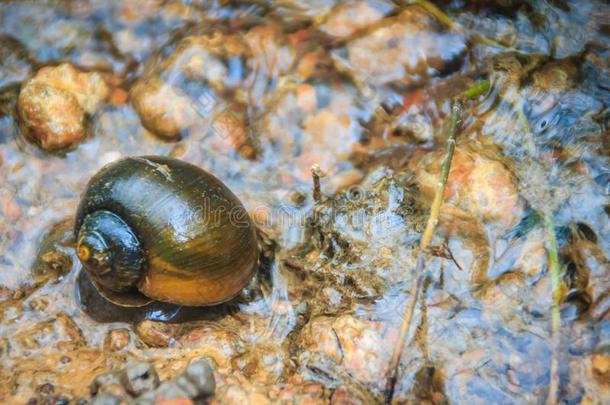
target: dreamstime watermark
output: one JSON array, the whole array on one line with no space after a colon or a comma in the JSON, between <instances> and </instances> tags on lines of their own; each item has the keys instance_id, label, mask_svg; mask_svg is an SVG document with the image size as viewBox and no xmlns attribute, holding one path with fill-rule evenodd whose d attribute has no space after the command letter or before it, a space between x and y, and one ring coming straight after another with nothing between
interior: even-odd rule
<instances>
[{"instance_id":1,"label":"dreamstime watermark","mask_svg":"<svg viewBox=\"0 0 610 405\"><path fill-rule=\"evenodd\" d=\"M297 205L277 201L272 204L258 204L247 211L242 205L234 205L230 206L213 204L209 197L204 198L201 205L194 208L195 213L201 220L204 226L212 228L226 226L227 223L236 228L247 228L253 223L257 226L265 228L296 228L305 229L309 226L315 225L325 228L332 228L336 225L340 228L348 227L353 230L366 230L378 233L392 233L392 229L402 229L406 221L399 211L400 204L389 203L380 206L377 200L360 187L355 186L341 194L341 198L337 198L320 203Z\"/></svg>"}]
</instances>

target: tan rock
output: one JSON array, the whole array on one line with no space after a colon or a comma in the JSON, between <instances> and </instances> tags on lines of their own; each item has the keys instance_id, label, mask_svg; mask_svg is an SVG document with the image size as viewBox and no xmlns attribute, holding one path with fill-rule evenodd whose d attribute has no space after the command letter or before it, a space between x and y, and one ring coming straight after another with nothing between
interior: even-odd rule
<instances>
[{"instance_id":1,"label":"tan rock","mask_svg":"<svg viewBox=\"0 0 610 405\"><path fill-rule=\"evenodd\" d=\"M132 89L130 96L131 101L141 120L144 127L163 138L169 139L178 137L182 131L190 127L194 122L197 117L196 111L193 107L193 101L178 88L172 86L163 81L160 77L154 76L137 82Z\"/></svg>"},{"instance_id":2,"label":"tan rock","mask_svg":"<svg viewBox=\"0 0 610 405\"><path fill-rule=\"evenodd\" d=\"M446 31L442 25L422 8L418 6L410 6L397 16L386 19L386 23L371 31L364 36L351 41L346 47L347 57L337 59L340 68L349 72L358 82L370 84L383 84L394 82L408 85L420 82L424 79L438 75L449 68L455 61L459 59L466 48L464 37L459 34Z\"/></svg>"},{"instance_id":3,"label":"tan rock","mask_svg":"<svg viewBox=\"0 0 610 405\"><path fill-rule=\"evenodd\" d=\"M332 318L324 316L318 317L310 321L304 328L300 338L299 343L303 351L299 357L300 364L307 363L309 357L321 354L336 364L341 365L344 371L360 383L369 384L379 389L383 388L383 377L387 371L388 362L391 354L392 344L382 333L382 325L376 322L360 319L350 315L344 315L337 318Z\"/></svg>"},{"instance_id":4,"label":"tan rock","mask_svg":"<svg viewBox=\"0 0 610 405\"><path fill-rule=\"evenodd\" d=\"M179 328L177 325L146 320L137 325L136 330L137 335L143 343L151 347L167 347L175 339L179 332Z\"/></svg>"},{"instance_id":5,"label":"tan rock","mask_svg":"<svg viewBox=\"0 0 610 405\"><path fill-rule=\"evenodd\" d=\"M346 38L374 23L381 20L390 8L389 4L385 4L383 7L381 2L366 1L351 1L339 5L332 10L326 17L324 23L318 27L321 31L333 37L340 38Z\"/></svg>"},{"instance_id":6,"label":"tan rock","mask_svg":"<svg viewBox=\"0 0 610 405\"><path fill-rule=\"evenodd\" d=\"M514 176L503 163L469 149L458 147L453 158L445 193L444 212L454 207L475 218L487 223L495 223L503 230L512 229L521 219L523 212L523 202L519 194ZM410 162L412 169L416 171L419 185L425 197L432 200L436 188L438 176L445 151L439 150L424 157L423 160Z\"/></svg>"},{"instance_id":7,"label":"tan rock","mask_svg":"<svg viewBox=\"0 0 610 405\"><path fill-rule=\"evenodd\" d=\"M128 329L124 328L120 328L118 329L114 329L108 332L104 342L104 346L107 350L114 351L119 351L125 348L129 343L130 337Z\"/></svg>"},{"instance_id":8,"label":"tan rock","mask_svg":"<svg viewBox=\"0 0 610 405\"><path fill-rule=\"evenodd\" d=\"M109 88L100 74L79 71L70 64L63 64L55 67L45 67L39 70L37 74L22 87L18 102L18 108L24 134L30 139L38 144L45 150L53 151L70 147L82 139L85 134L85 116L93 114L99 105L109 94Z\"/></svg>"}]
</instances>

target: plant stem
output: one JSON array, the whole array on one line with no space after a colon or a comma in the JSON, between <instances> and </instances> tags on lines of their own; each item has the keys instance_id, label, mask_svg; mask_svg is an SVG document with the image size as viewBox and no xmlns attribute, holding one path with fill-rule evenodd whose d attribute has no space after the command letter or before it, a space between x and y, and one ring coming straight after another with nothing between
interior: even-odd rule
<instances>
[{"instance_id":1,"label":"plant stem","mask_svg":"<svg viewBox=\"0 0 610 405\"><path fill-rule=\"evenodd\" d=\"M398 371L398 367L416 303L424 276L424 270L426 259L426 252L438 223L441 208L455 148L458 118L461 112L461 104L456 100L452 107L451 120L448 137L446 145L446 152L443 160L435 194L424 233L420 242L415 271L416 277L416 281L412 284L409 295L409 300L403 316L403 320L399 331L399 335L392 356L389 366L386 382L385 393L386 403L390 403L392 399Z\"/></svg>"},{"instance_id":2,"label":"plant stem","mask_svg":"<svg viewBox=\"0 0 610 405\"><path fill-rule=\"evenodd\" d=\"M455 22L454 20L441 10L435 5L429 1L425 0L411 0L410 3L419 5L425 9L442 23L450 29L455 30L459 32L464 32L463 28L460 24Z\"/></svg>"},{"instance_id":3,"label":"plant stem","mask_svg":"<svg viewBox=\"0 0 610 405\"><path fill-rule=\"evenodd\" d=\"M432 15L448 28L460 34L466 35L467 31L459 22L457 22L431 2L427 0L407 0L405 1L398 1L399 4L416 4L424 8L429 13ZM507 51L520 53L520 51L512 47L504 45L489 37L473 32L475 33L471 33L471 37L474 42L488 46L501 48Z\"/></svg>"},{"instance_id":4,"label":"plant stem","mask_svg":"<svg viewBox=\"0 0 610 405\"><path fill-rule=\"evenodd\" d=\"M553 348L550 369L550 378L549 389L546 404L552 405L557 403L557 398L559 382L559 363L558 359L560 328L561 328L560 305L562 297L561 284L561 278L558 254L558 247L555 235L554 222L552 217L549 213L545 212L544 217L544 225L547 237L547 253L549 269L552 283L552 293L553 299L551 311L551 337Z\"/></svg>"},{"instance_id":5,"label":"plant stem","mask_svg":"<svg viewBox=\"0 0 610 405\"><path fill-rule=\"evenodd\" d=\"M314 164L311 168L312 177L313 181L313 198L315 202L320 202L321 200L321 195L320 178L325 176L324 175L318 164Z\"/></svg>"},{"instance_id":6,"label":"plant stem","mask_svg":"<svg viewBox=\"0 0 610 405\"><path fill-rule=\"evenodd\" d=\"M548 183L539 189L528 200L535 210L543 219L543 227L545 232L547 243L547 258L552 287L551 324L551 334L552 354L549 375L550 373L549 389L546 402L547 405L552 405L557 403L557 399L559 388L559 360L560 332L561 328L560 305L563 298L563 292L561 286L561 274L559 260L557 240L556 241L554 221L551 208L546 205L551 201L551 196ZM528 142L533 154L537 151L535 140L527 118L524 113L522 103L514 97L508 100L514 107L517 113L517 117L523 127L525 136L527 141L523 147L527 148Z\"/></svg>"}]
</instances>

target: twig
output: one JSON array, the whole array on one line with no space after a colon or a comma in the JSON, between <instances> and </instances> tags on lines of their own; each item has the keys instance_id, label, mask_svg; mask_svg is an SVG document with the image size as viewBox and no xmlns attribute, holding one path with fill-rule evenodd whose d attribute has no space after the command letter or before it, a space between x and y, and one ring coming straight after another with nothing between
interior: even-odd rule
<instances>
[{"instance_id":1,"label":"twig","mask_svg":"<svg viewBox=\"0 0 610 405\"><path fill-rule=\"evenodd\" d=\"M467 31L464 26L454 20L431 2L427 0L407 0L399 1L395 0L396 3L409 5L412 4L416 4L424 8L426 11L432 15L448 28L462 35L466 35ZM521 53L518 49L504 45L493 39L475 32L471 32L471 37L474 41L484 45L500 48L512 52Z\"/></svg>"},{"instance_id":2,"label":"twig","mask_svg":"<svg viewBox=\"0 0 610 405\"><path fill-rule=\"evenodd\" d=\"M558 247L555 232L555 228L552 213L552 207L549 207L545 204L551 200L548 182L545 186L536 191L535 195L528 199L530 203L537 212L543 219L543 223L547 241L547 258L552 288L551 325L551 334L552 354L550 368L549 390L547 396L546 405L553 405L557 403L557 398L559 390L559 354L561 322L560 311L560 304L563 298L563 292L561 286L561 272L559 262ZM513 105L517 112L517 117L523 127L525 135L532 151L536 152L536 144L527 118L524 113L522 103L514 97L509 100ZM539 201L532 201L533 198Z\"/></svg>"},{"instance_id":3,"label":"twig","mask_svg":"<svg viewBox=\"0 0 610 405\"><path fill-rule=\"evenodd\" d=\"M456 100L452 107L450 128L446 146L446 153L443 161L435 195L432 203L431 210L424 233L420 242L419 250L416 263L415 273L417 277L416 281L412 286L409 295L409 300L403 316L403 320L399 332L399 334L389 366L385 390L385 395L386 403L390 403L394 393L394 388L397 377L398 367L405 341L407 335L419 292L424 276L424 270L426 259L426 252L438 223L440 211L442 204L448 177L455 148L458 118L461 111L461 104Z\"/></svg>"},{"instance_id":4,"label":"twig","mask_svg":"<svg viewBox=\"0 0 610 405\"><path fill-rule=\"evenodd\" d=\"M313 198L315 202L319 202L321 199L321 195L320 178L325 176L324 175L318 164L314 164L311 168L313 183Z\"/></svg>"},{"instance_id":5,"label":"twig","mask_svg":"<svg viewBox=\"0 0 610 405\"><path fill-rule=\"evenodd\" d=\"M547 238L547 253L549 269L552 283L552 293L553 299L551 311L551 337L553 348L550 369L550 376L549 389L546 404L553 405L557 403L557 398L559 382L559 367L558 354L560 342L560 330L561 326L560 305L562 298L560 266L559 266L557 241L555 235L554 222L552 216L545 211L544 222Z\"/></svg>"}]
</instances>

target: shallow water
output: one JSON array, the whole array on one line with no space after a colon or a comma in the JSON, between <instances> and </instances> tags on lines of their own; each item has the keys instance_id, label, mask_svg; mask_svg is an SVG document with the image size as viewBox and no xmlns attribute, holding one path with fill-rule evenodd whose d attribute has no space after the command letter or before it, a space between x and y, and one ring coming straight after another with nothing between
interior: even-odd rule
<instances>
[{"instance_id":1,"label":"shallow water","mask_svg":"<svg viewBox=\"0 0 610 405\"><path fill-rule=\"evenodd\" d=\"M601 2L438 2L439 9L453 20L449 25L434 9L383 1L249 2L147 1L0 2L0 401L12 403L89 399L89 383L100 373L121 367L128 358L153 361L163 380L177 375L192 358L210 357L218 383L214 402L362 403L381 402L388 365L415 272L415 259L442 157L451 100L482 80L490 80L489 90L472 100L466 100L440 225L433 243L441 253L429 257L424 285L399 368L395 401L535 403L545 401L550 379L552 295L542 214L552 215L563 277L562 322L559 352L559 400L569 403L602 403L610 401L608 379L610 318L610 137L608 133L608 6ZM233 302L214 308L185 308L155 303L143 309L122 309L106 302L79 280L80 265L74 253L70 222L88 179L104 165L122 157L149 154L168 155L189 161L215 174L239 197L258 226L275 242L274 259L261 269L257 282ZM67 150L48 154L24 137L17 106L18 92L39 68L65 62L102 74L111 92L86 122L86 139ZM316 163L323 170L321 202L313 200L311 168ZM50 396L40 390L47 382L56 387ZM118 334L127 334L125 345L112 343Z\"/></svg>"}]
</instances>

